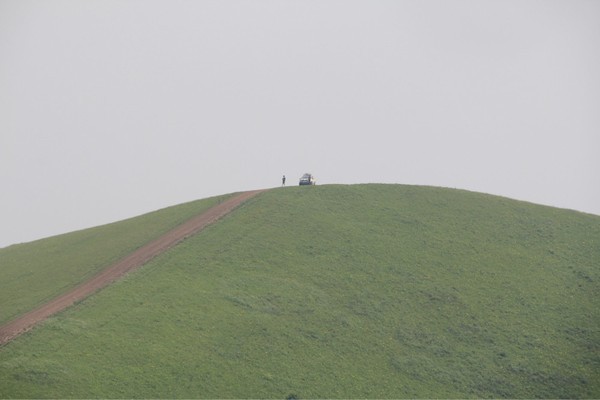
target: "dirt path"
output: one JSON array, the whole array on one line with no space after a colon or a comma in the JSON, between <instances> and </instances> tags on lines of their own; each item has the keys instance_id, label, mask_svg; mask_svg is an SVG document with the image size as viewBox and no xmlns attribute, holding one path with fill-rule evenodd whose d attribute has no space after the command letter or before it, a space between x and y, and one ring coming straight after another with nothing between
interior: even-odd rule
<instances>
[{"instance_id":1,"label":"dirt path","mask_svg":"<svg viewBox=\"0 0 600 400\"><path fill-rule=\"evenodd\" d=\"M29 312L20 316L0 327L0 346L33 328L37 323L83 299L118 279L127 273L141 266L160 254L203 229L229 213L249 199L265 190L255 190L241 193L226 200L184 223L151 242L145 245L102 271L94 277L69 291L57 297Z\"/></svg>"}]
</instances>

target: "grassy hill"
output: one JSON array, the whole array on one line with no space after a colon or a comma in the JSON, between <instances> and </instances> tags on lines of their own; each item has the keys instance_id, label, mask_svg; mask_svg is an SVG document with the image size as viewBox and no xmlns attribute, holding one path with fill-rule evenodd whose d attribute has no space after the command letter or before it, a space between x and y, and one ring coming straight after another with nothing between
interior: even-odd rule
<instances>
[{"instance_id":1,"label":"grassy hill","mask_svg":"<svg viewBox=\"0 0 600 400\"><path fill-rule=\"evenodd\" d=\"M434 398L496 397L600 398L600 217L460 190L394 185L329 186L275 189L252 200L215 225L179 245L117 283L51 319L42 326L0 349L0 397L245 398ZM63 264L49 260L45 268L31 267L29 275L10 272L37 256L45 241L0 250L0 283L9 275L13 281L37 282L42 269L62 273ZM103 264L127 251L81 236L81 245L91 246L86 253L104 257ZM81 232L74 234L63 252L57 243L54 252L67 255L78 251ZM25 295L27 286L0 284ZM22 311L25 306L10 306L9 316ZM0 297L0 308L4 311L6 298ZM169 211L182 216L176 206ZM40 302L47 294L27 303Z\"/></svg>"},{"instance_id":2,"label":"grassy hill","mask_svg":"<svg viewBox=\"0 0 600 400\"><path fill-rule=\"evenodd\" d=\"M176 226L222 201L229 196L218 196L156 211L151 213L119 222L27 243L15 245L0 249L0 325L88 279L104 268Z\"/></svg>"}]
</instances>

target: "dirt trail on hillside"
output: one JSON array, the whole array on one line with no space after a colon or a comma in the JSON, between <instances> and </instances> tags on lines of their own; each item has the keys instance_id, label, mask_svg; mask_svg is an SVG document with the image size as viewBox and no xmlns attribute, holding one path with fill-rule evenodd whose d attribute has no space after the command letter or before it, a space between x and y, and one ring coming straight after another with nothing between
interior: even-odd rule
<instances>
[{"instance_id":1,"label":"dirt trail on hillside","mask_svg":"<svg viewBox=\"0 0 600 400\"><path fill-rule=\"evenodd\" d=\"M178 244L185 239L197 233L229 213L249 199L266 190L257 190L240 193L220 203L201 214L180 225L157 239L145 245L104 270L89 280L27 313L22 315L0 327L0 346L33 328L37 323L87 297L118 279L127 273L143 265L155 257Z\"/></svg>"}]
</instances>

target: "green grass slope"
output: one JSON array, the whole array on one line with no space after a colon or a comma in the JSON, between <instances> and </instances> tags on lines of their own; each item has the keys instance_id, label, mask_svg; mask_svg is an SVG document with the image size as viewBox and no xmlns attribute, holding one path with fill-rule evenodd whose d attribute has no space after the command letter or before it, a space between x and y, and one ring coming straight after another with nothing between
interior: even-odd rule
<instances>
[{"instance_id":1,"label":"green grass slope","mask_svg":"<svg viewBox=\"0 0 600 400\"><path fill-rule=\"evenodd\" d=\"M600 397L600 291L600 217L459 190L393 185L330 186L275 189L253 199L229 216L106 289L47 321L44 325L0 349L0 397L209 398L596 398Z\"/></svg>"},{"instance_id":2,"label":"green grass slope","mask_svg":"<svg viewBox=\"0 0 600 400\"><path fill-rule=\"evenodd\" d=\"M227 196L219 196L164 209L119 222L23 244L15 245L0 249L0 324L8 321L21 313L25 312L88 279L104 268L176 226L223 200Z\"/></svg>"}]
</instances>

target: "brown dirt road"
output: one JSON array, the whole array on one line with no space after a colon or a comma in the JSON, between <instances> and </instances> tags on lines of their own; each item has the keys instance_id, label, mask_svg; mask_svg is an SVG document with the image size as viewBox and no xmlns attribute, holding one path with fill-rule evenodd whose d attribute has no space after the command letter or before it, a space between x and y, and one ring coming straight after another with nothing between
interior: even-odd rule
<instances>
[{"instance_id":1,"label":"brown dirt road","mask_svg":"<svg viewBox=\"0 0 600 400\"><path fill-rule=\"evenodd\" d=\"M61 311L77 302L82 300L113 282L129 272L143 265L155 257L178 244L185 239L197 233L209 225L215 222L232 211L246 201L266 190L255 190L241 193L231 197L206 211L182 224L151 242L143 246L114 264L108 267L92 278L67 292L1 326L0 327L0 347L20 335L26 332L42 321L54 314Z\"/></svg>"}]
</instances>

